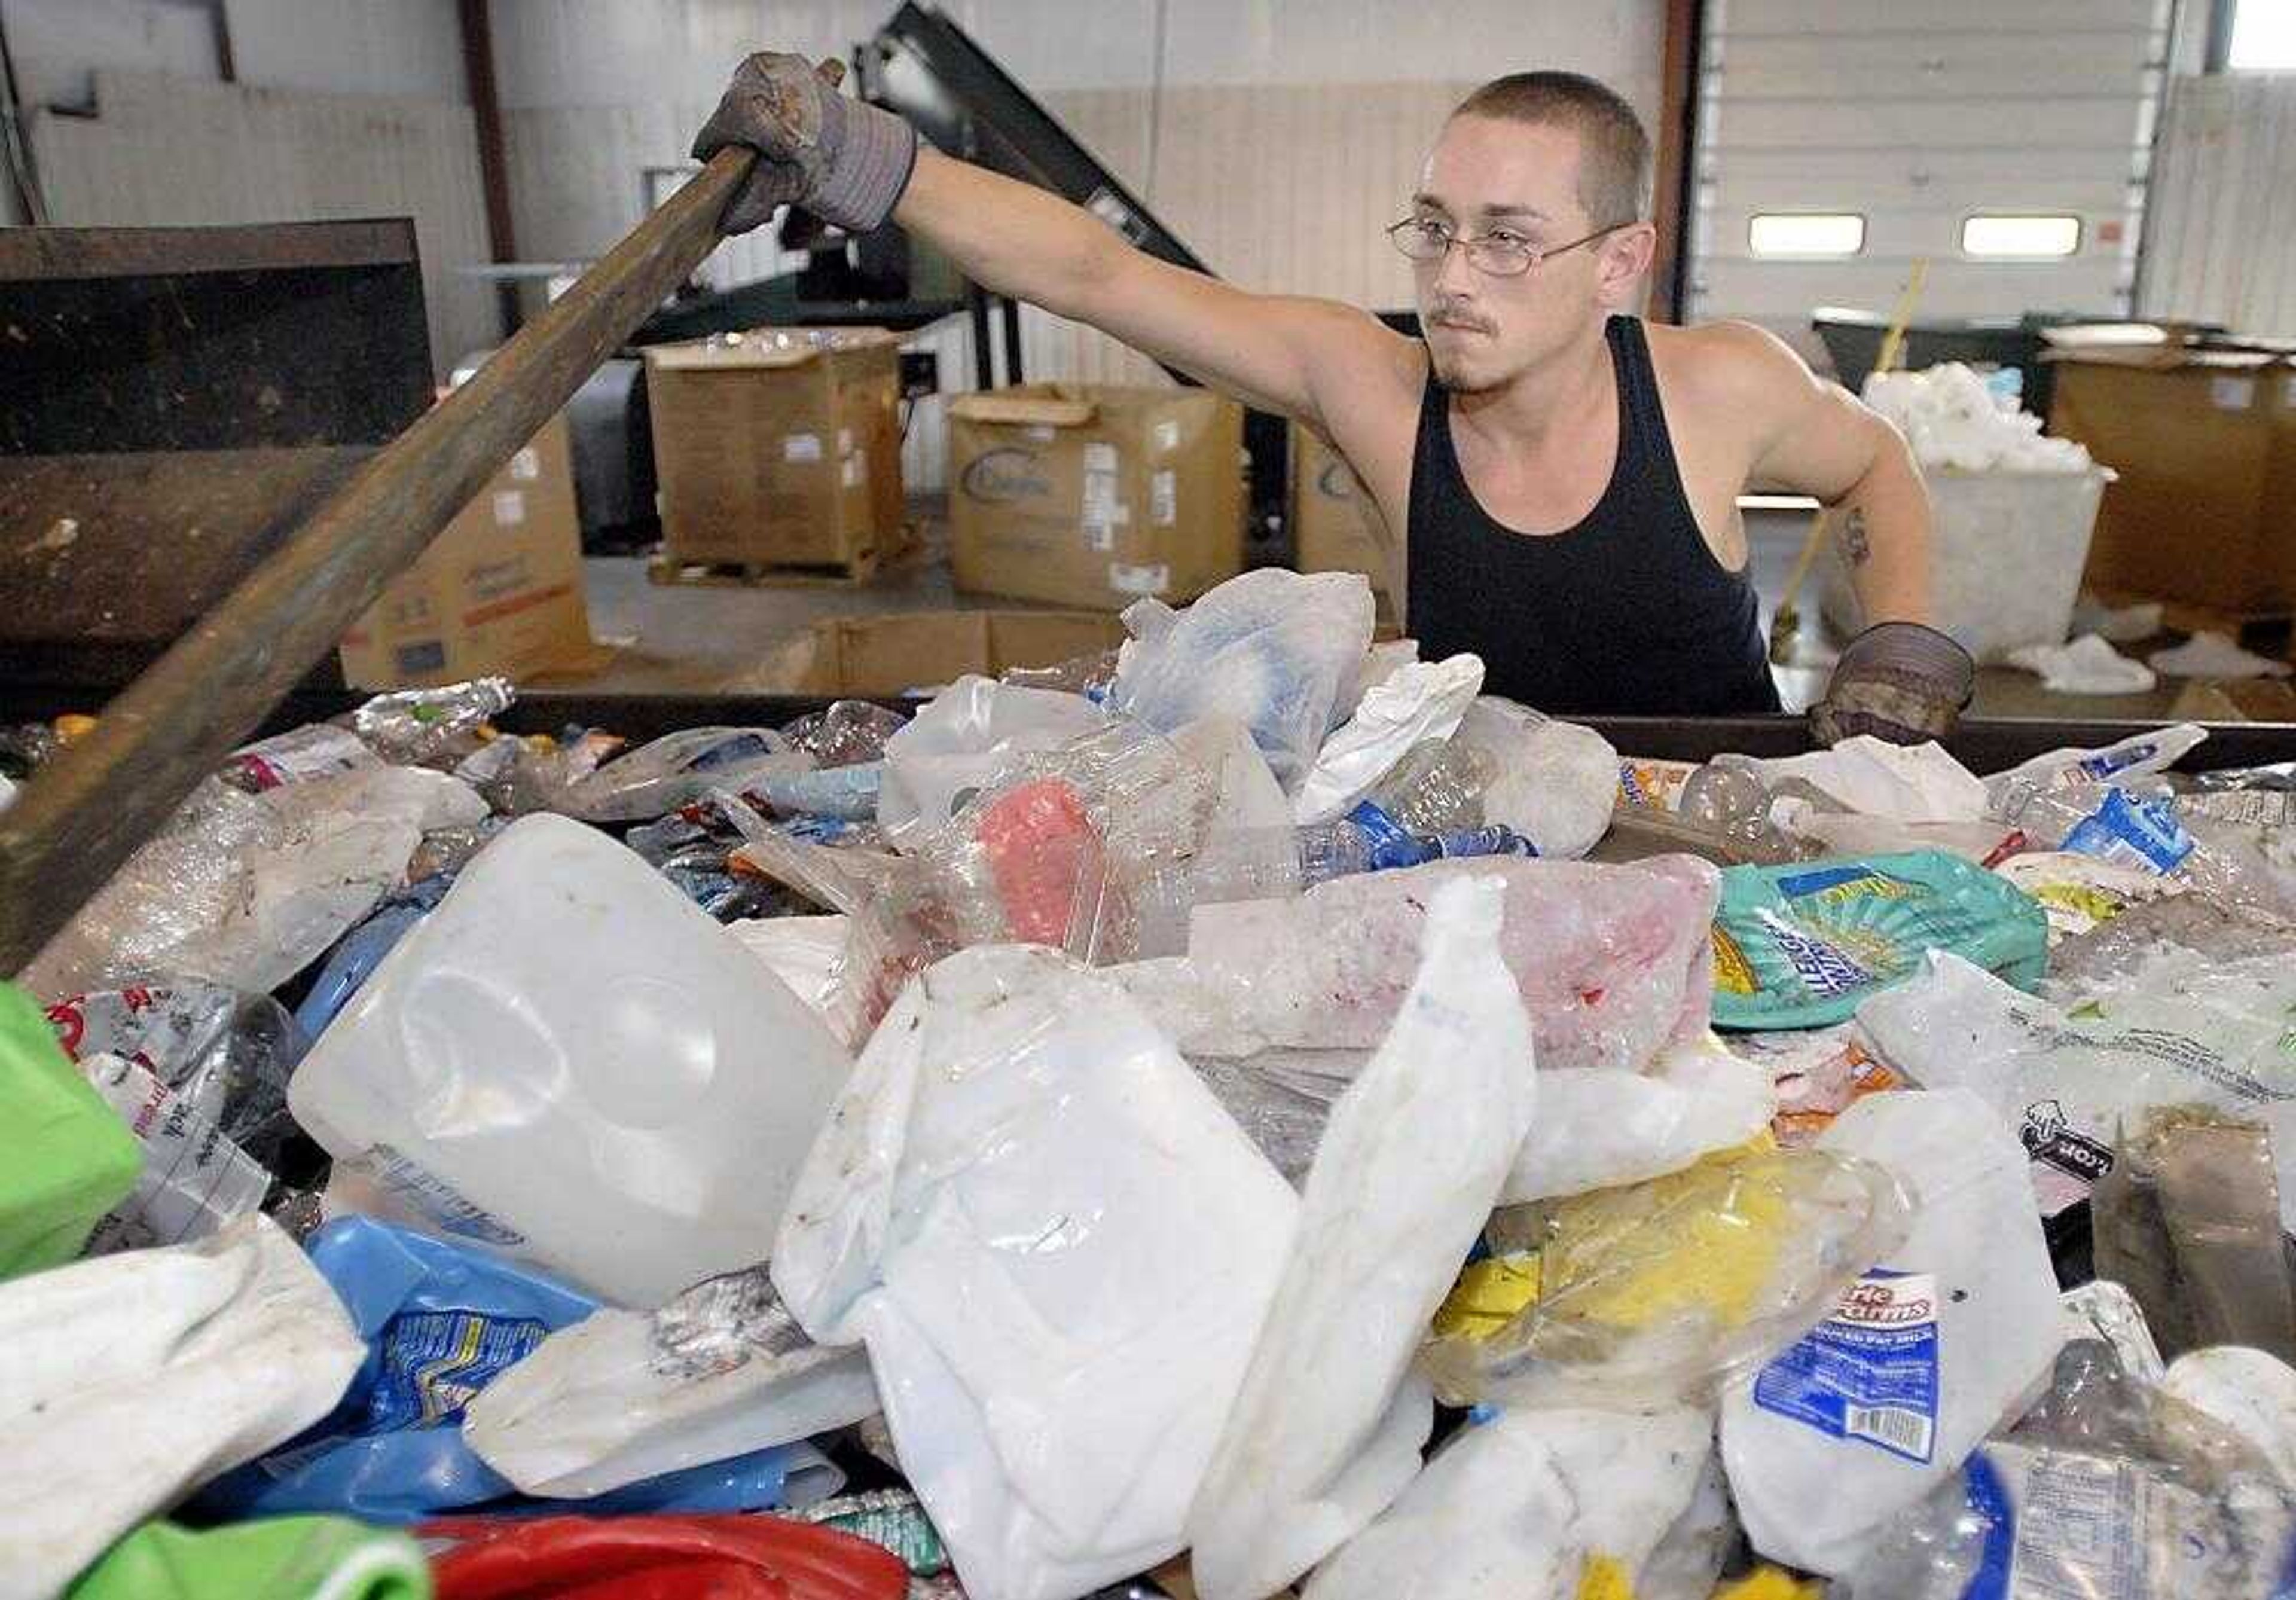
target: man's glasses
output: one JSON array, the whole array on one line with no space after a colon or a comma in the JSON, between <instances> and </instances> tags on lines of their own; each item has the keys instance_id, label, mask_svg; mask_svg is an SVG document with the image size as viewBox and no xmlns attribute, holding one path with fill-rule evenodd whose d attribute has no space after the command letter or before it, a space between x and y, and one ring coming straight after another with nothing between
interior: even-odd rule
<instances>
[{"instance_id":1,"label":"man's glasses","mask_svg":"<svg viewBox=\"0 0 2296 1600\"><path fill-rule=\"evenodd\" d=\"M1460 235L1451 225L1433 217L1410 217L1396 223L1385 231L1400 252L1416 263L1431 263L1442 261L1455 244L1464 248L1470 266L1488 276L1511 277L1522 275L1549 258L1592 242L1631 224L1613 223L1568 243L1541 248L1508 232L1497 231L1470 237Z\"/></svg>"}]
</instances>

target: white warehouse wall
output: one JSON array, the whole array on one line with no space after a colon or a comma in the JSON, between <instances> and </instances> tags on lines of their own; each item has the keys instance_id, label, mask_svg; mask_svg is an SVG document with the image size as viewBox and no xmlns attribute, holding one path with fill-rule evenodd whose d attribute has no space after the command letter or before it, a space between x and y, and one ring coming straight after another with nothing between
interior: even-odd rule
<instances>
[{"instance_id":1,"label":"white warehouse wall","mask_svg":"<svg viewBox=\"0 0 2296 1600\"><path fill-rule=\"evenodd\" d=\"M942 8L1091 149L1218 274L1249 287L1333 296L1378 308L1409 303L1409 270L1379 231L1400 213L1422 156L1446 111L1473 86L1506 70L1559 66L1603 78L1654 121L1660 99L1663 0L1446 0L1440 21L1383 0L947 0ZM844 57L895 9L896 0L494 0L495 39L520 250L533 258L594 257L641 214L644 168L677 166L738 59L758 47ZM1161 382L1149 364L1099 335L1030 310L1024 317L1024 371L1032 379ZM771 242L758 238L729 243L711 264L713 282L728 284L782 269ZM906 465L913 488L939 487L940 418L929 405L913 425ZM966 336L960 321L931 338L953 387L970 381Z\"/></svg>"},{"instance_id":2,"label":"white warehouse wall","mask_svg":"<svg viewBox=\"0 0 2296 1600\"><path fill-rule=\"evenodd\" d=\"M53 223L65 226L168 226L411 215L416 225L434 366L442 376L462 352L496 341L498 330L493 290L459 269L489 260L473 113L467 103L456 0L224 0L236 81L223 83L212 16L201 6L163 0L0 0L30 120L32 147Z\"/></svg>"},{"instance_id":3,"label":"white warehouse wall","mask_svg":"<svg viewBox=\"0 0 2296 1600\"><path fill-rule=\"evenodd\" d=\"M2238 332L2273 337L2296 337L2296 74L2229 73L2175 80L2161 134L2140 299L2144 316L2219 323Z\"/></svg>"}]
</instances>

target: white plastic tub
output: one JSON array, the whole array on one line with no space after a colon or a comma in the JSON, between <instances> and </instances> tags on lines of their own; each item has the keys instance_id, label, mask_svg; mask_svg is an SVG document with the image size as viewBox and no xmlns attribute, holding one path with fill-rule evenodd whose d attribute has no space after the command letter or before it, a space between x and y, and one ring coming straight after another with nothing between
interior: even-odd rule
<instances>
[{"instance_id":1,"label":"white plastic tub","mask_svg":"<svg viewBox=\"0 0 2296 1600\"><path fill-rule=\"evenodd\" d=\"M1980 662L1999 661L2017 647L2066 642L2108 471L2094 467L2085 472L1924 471L1935 513L1932 578L1939 625ZM1865 625L1840 548L1838 529L1830 534L1822 557L1824 613L1840 632L1851 636Z\"/></svg>"}]
</instances>

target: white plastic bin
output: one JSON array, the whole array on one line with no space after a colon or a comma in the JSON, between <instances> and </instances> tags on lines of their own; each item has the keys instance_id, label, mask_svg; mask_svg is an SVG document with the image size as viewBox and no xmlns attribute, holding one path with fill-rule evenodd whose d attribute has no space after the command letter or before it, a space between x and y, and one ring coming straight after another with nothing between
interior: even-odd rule
<instances>
[{"instance_id":1,"label":"white plastic bin","mask_svg":"<svg viewBox=\"0 0 2296 1600\"><path fill-rule=\"evenodd\" d=\"M1932 578L1939 626L1981 662L1997 661L2025 644L2060 644L2067 639L2103 487L2112 475L2102 468L2082 472L1924 471L1935 512ZM1840 632L1851 636L1865 625L1836 537L1830 536L1822 556L1824 613Z\"/></svg>"}]
</instances>

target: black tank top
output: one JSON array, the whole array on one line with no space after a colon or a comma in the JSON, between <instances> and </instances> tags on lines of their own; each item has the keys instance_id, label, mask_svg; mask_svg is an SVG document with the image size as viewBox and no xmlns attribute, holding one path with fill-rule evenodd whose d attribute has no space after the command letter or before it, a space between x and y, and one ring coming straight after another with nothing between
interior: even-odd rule
<instances>
[{"instance_id":1,"label":"black tank top","mask_svg":"<svg viewBox=\"0 0 2296 1600\"><path fill-rule=\"evenodd\" d=\"M1486 662L1486 690L1554 714L1730 715L1781 710L1759 627L1757 598L1746 574L1723 568L1701 533L1681 483L1641 322L1618 316L1605 328L1619 390L1619 444L1611 478L1594 509L1577 526L1550 536L1529 536L1510 529L1486 513L1466 484L1454 447L1447 393L1430 370L1417 433L1409 492L1406 559L1409 630L1429 661L1471 650Z\"/></svg>"}]
</instances>

